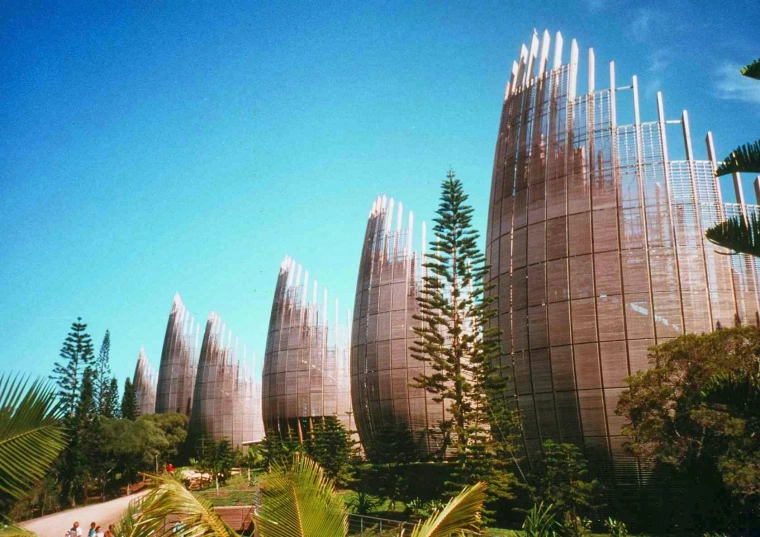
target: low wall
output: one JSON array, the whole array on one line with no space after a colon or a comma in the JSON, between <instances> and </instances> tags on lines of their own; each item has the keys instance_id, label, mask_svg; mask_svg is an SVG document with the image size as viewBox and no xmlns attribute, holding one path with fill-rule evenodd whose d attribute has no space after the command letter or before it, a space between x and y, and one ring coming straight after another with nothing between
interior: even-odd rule
<instances>
[{"instance_id":1,"label":"low wall","mask_svg":"<svg viewBox=\"0 0 760 537\"><path fill-rule=\"evenodd\" d=\"M249 531L253 526L252 516L253 514L253 506L220 506L214 508L217 515L234 530L238 532Z\"/></svg>"}]
</instances>

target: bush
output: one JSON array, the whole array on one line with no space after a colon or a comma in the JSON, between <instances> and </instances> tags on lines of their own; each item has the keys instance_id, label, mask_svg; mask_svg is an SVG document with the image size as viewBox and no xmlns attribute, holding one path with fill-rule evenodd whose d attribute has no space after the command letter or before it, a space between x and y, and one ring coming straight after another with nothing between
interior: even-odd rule
<instances>
[{"instance_id":1,"label":"bush","mask_svg":"<svg viewBox=\"0 0 760 537\"><path fill-rule=\"evenodd\" d=\"M566 511L564 518L564 534L568 537L591 537L591 521L585 518Z\"/></svg>"},{"instance_id":2,"label":"bush","mask_svg":"<svg viewBox=\"0 0 760 537\"><path fill-rule=\"evenodd\" d=\"M610 517L605 522L605 526L606 526L611 537L628 537L628 532L625 524Z\"/></svg>"},{"instance_id":3,"label":"bush","mask_svg":"<svg viewBox=\"0 0 760 537\"><path fill-rule=\"evenodd\" d=\"M524 532L526 537L560 537L563 532L563 528L556 517L553 504L547 504L541 503L533 506L528 513L522 526Z\"/></svg>"},{"instance_id":4,"label":"bush","mask_svg":"<svg viewBox=\"0 0 760 537\"><path fill-rule=\"evenodd\" d=\"M354 496L350 498L347 504L352 513L363 515L368 515L373 513L380 505L382 503L380 499L369 493L363 491L359 491Z\"/></svg>"}]
</instances>

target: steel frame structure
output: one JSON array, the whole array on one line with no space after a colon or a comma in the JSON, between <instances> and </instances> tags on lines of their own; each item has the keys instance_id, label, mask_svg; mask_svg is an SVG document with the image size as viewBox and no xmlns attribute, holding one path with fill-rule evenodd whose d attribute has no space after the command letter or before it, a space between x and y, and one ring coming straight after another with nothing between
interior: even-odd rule
<instances>
[{"instance_id":1,"label":"steel frame structure","mask_svg":"<svg viewBox=\"0 0 760 537\"><path fill-rule=\"evenodd\" d=\"M657 94L657 120L641 121L637 76L625 88L616 85L614 61L609 64L609 87L597 89L594 50L589 48L586 93L579 92L579 48L572 40L569 64L562 61L563 37L557 32L552 53L549 32L541 37L534 35L529 48L523 45L506 88L495 154L487 232L487 257L491 266L489 280L498 296L498 325L502 331L502 369L513 378L509 399L516 401L522 416L524 449L530 461L540 454L542 441L549 439L575 443L584 449L592 470L619 483L639 483L643 475L637 461L623 450L622 418L614 414L619 395L626 386L624 378L647 366L647 348L686 333L701 333L740 322L758 324L757 264L752 258L719 255L703 234L706 228L728 217L758 210L745 204L740 180L734 180L738 204L724 204L714 172L716 162L711 133L706 136L708 160L695 159L686 111L676 120L666 120L661 92ZM681 126L685 159L671 160L667 132L670 125ZM632 111L633 123L618 124L618 96L624 94L620 111Z\"/></svg>"},{"instance_id":2,"label":"steel frame structure","mask_svg":"<svg viewBox=\"0 0 760 537\"><path fill-rule=\"evenodd\" d=\"M349 327L339 325L339 305L335 299L334 324L328 324L328 292L324 288L322 304L318 304L318 282L314 280L311 287L312 302L306 302L309 295L309 272L305 271L303 283L301 279L302 267L287 255L280 267L272 307L262 375L262 410L266 434L286 436L302 434L304 426L309 428L310 418L335 415L350 432L354 430L349 377ZM346 312L346 320L348 324L350 312Z\"/></svg>"}]
</instances>

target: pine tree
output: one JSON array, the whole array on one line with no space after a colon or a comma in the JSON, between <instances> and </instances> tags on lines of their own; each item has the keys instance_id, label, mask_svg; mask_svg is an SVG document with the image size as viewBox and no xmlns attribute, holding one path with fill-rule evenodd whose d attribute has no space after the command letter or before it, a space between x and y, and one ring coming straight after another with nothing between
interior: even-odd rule
<instances>
[{"instance_id":1,"label":"pine tree","mask_svg":"<svg viewBox=\"0 0 760 537\"><path fill-rule=\"evenodd\" d=\"M74 413L66 418L69 442L60 459L58 469L63 497L73 506L85 497L85 492L97 459L95 454L97 450L97 409L94 384L95 374L93 368L88 366L84 370L80 384L81 388Z\"/></svg>"},{"instance_id":2,"label":"pine tree","mask_svg":"<svg viewBox=\"0 0 760 537\"><path fill-rule=\"evenodd\" d=\"M56 362L51 378L57 382L62 406L66 416L73 418L79 403L82 379L85 370L92 362L94 358L91 336L86 331L87 325L81 322L81 317L78 317L76 322L74 322L60 352L60 357L65 361L61 363Z\"/></svg>"},{"instance_id":3,"label":"pine tree","mask_svg":"<svg viewBox=\"0 0 760 537\"><path fill-rule=\"evenodd\" d=\"M76 432L81 438L82 457L86 462L86 471L79 477L83 488L89 484L97 473L98 467L102 464L99 455L100 417L97 400L97 371L92 367L88 367L83 375L81 395L76 415ZM86 497L84 489L82 494Z\"/></svg>"},{"instance_id":4,"label":"pine tree","mask_svg":"<svg viewBox=\"0 0 760 537\"><path fill-rule=\"evenodd\" d=\"M139 414L139 411L137 401L136 391L130 379L127 377L125 381L123 395L121 405L121 416L123 419L136 420Z\"/></svg>"},{"instance_id":5,"label":"pine tree","mask_svg":"<svg viewBox=\"0 0 760 537\"><path fill-rule=\"evenodd\" d=\"M96 363L95 376L95 387L96 401L99 414L106 416L108 411L107 406L110 401L109 397L110 383L110 374L111 374L109 357L110 351L110 331L106 330L100 349Z\"/></svg>"},{"instance_id":6,"label":"pine tree","mask_svg":"<svg viewBox=\"0 0 760 537\"><path fill-rule=\"evenodd\" d=\"M96 384L97 372L91 367L87 367L84 372L82 379L80 396L75 416L76 420L85 426L93 422L98 415L98 410L96 394Z\"/></svg>"},{"instance_id":7,"label":"pine tree","mask_svg":"<svg viewBox=\"0 0 760 537\"><path fill-rule=\"evenodd\" d=\"M415 385L432 394L435 401L445 403L452 417L441 424L445 447L456 454L449 461L454 465L450 484L451 492L456 493L464 486L480 481L489 483L488 495L491 500L511 497L516 481L513 473L508 469L512 448L515 414L507 408L504 395L506 380L497 366L500 355L500 332L491 322L494 317L493 297L483 282L489 268L477 244L479 235L472 225L473 208L466 204L468 197L451 169L442 185L442 195L433 230L436 239L430 243L433 252L428 254L424 265L427 270L418 299L421 314L415 318L422 323L413 329L418 337L411 349L413 357L425 363L427 372L415 377Z\"/></svg>"},{"instance_id":8,"label":"pine tree","mask_svg":"<svg viewBox=\"0 0 760 537\"><path fill-rule=\"evenodd\" d=\"M563 515L568 512L574 515L590 514L599 493L597 480L588 478L587 463L578 447L572 444L562 443L558 444L548 439L543 444L544 455L540 462L536 472L535 479L534 499L535 503L553 504L556 511Z\"/></svg>"},{"instance_id":9,"label":"pine tree","mask_svg":"<svg viewBox=\"0 0 760 537\"><path fill-rule=\"evenodd\" d=\"M103 417L116 418L120 417L119 398L118 390L119 392L117 377L112 377L108 386L107 395L103 409Z\"/></svg>"},{"instance_id":10,"label":"pine tree","mask_svg":"<svg viewBox=\"0 0 760 537\"><path fill-rule=\"evenodd\" d=\"M356 456L355 444L347 430L336 416L327 416L319 418L311 418L304 420L303 427L306 432L303 445L304 451L320 465L330 479L336 480L340 486L346 486L352 478L351 468Z\"/></svg>"}]
</instances>

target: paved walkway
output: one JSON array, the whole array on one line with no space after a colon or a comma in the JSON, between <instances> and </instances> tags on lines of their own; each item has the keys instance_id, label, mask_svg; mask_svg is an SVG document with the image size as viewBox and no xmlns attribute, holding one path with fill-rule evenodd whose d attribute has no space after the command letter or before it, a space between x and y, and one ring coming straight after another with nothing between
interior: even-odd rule
<instances>
[{"instance_id":1,"label":"paved walkway","mask_svg":"<svg viewBox=\"0 0 760 537\"><path fill-rule=\"evenodd\" d=\"M74 521L78 521L85 537L92 521L103 527L103 531L109 525L118 521L130 501L145 493L142 492L103 503L72 509L23 522L21 526L35 533L40 537L63 537L67 530L71 528Z\"/></svg>"}]
</instances>

